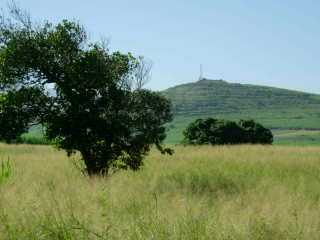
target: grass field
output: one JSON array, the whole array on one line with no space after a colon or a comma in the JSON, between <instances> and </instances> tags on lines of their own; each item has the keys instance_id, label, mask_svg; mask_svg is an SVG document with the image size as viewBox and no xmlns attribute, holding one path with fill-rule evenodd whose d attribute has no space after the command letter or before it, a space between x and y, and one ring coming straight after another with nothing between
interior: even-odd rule
<instances>
[{"instance_id":1,"label":"grass field","mask_svg":"<svg viewBox=\"0 0 320 240\"><path fill-rule=\"evenodd\" d=\"M275 142L273 142L277 145L281 145L302 146L320 146L320 130L273 130L274 138Z\"/></svg>"},{"instance_id":2,"label":"grass field","mask_svg":"<svg viewBox=\"0 0 320 240\"><path fill-rule=\"evenodd\" d=\"M319 239L320 229L320 147L256 146L186 147L176 146L174 156L163 156L154 151L147 157L145 167L139 172L116 172L106 178L99 177L91 178L82 175L78 168L78 158L68 159L64 153L47 146L26 145L10 146L1 144L0 149L0 159L4 162L10 161L11 171L7 164L0 165L0 239L159 239L315 239Z\"/></svg>"}]
</instances>

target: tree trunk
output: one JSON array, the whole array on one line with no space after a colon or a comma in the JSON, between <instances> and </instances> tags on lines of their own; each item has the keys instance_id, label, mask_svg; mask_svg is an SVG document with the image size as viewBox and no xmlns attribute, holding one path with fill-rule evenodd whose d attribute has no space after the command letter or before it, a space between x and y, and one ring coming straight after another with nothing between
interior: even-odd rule
<instances>
[{"instance_id":1,"label":"tree trunk","mask_svg":"<svg viewBox=\"0 0 320 240\"><path fill-rule=\"evenodd\" d=\"M81 151L82 157L84 162L86 166L86 172L87 172L89 176L100 175L107 175L108 171L108 168L104 166L100 163L101 159L97 159L99 158L93 153L89 150L84 150L86 151Z\"/></svg>"}]
</instances>

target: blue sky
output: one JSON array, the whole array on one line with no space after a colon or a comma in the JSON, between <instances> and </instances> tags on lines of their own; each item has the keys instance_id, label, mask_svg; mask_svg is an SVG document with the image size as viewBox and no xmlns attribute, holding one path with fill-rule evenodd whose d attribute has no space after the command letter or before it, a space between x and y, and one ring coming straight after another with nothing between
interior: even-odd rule
<instances>
[{"instance_id":1,"label":"blue sky","mask_svg":"<svg viewBox=\"0 0 320 240\"><path fill-rule=\"evenodd\" d=\"M89 31L92 40L97 40L103 36L110 39L110 50L118 50L144 56L153 61L152 81L148 84L149 88L159 90L183 83L195 81L199 78L199 65L203 64L204 76L211 79L222 79L233 82L274 86L311 92L320 93L320 1L304 0L241 0L163 0L159 1L147 0L92 0L88 1L70 0L19 0L19 5L29 11L36 20L46 19L56 22L65 18L79 20ZM1 0L0 7L6 7L6 0Z\"/></svg>"}]
</instances>

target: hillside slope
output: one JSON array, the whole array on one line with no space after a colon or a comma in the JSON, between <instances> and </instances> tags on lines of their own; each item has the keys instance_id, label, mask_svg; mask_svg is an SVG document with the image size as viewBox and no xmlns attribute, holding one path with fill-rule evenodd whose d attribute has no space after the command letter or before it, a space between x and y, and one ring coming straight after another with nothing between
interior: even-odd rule
<instances>
[{"instance_id":1,"label":"hillside slope","mask_svg":"<svg viewBox=\"0 0 320 240\"><path fill-rule=\"evenodd\" d=\"M320 109L320 95L311 94L295 91L270 87L243 84L231 83L221 80L202 80L197 82L180 85L164 91L165 95L171 99L173 103L175 114L190 115L213 113L240 113L241 111L256 110L273 110L280 109L287 110L288 108L306 107L311 108L315 107Z\"/></svg>"},{"instance_id":2,"label":"hillside slope","mask_svg":"<svg viewBox=\"0 0 320 240\"><path fill-rule=\"evenodd\" d=\"M197 118L206 117L226 118L235 120L240 119L254 119L273 129L320 129L320 95L271 87L243 84L231 83L221 80L210 80L204 79L196 82L180 85L163 91L164 95L171 99L175 115L175 119L170 126L170 129L168 142L178 142L182 137L182 131L188 123Z\"/></svg>"}]
</instances>

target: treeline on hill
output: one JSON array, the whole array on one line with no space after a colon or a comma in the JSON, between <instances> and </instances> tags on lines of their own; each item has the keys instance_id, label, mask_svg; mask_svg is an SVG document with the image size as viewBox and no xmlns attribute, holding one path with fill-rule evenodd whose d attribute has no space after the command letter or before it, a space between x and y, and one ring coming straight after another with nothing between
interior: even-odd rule
<instances>
[{"instance_id":1,"label":"treeline on hill","mask_svg":"<svg viewBox=\"0 0 320 240\"><path fill-rule=\"evenodd\" d=\"M225 120L221 120L212 118L208 118L206 119L198 119L190 124L189 125L184 132L184 138L183 143L188 144L198 145L207 144L215 145L230 144L244 144L248 143L253 144L272 144L273 140L273 136L271 131L253 120L241 120L237 122Z\"/></svg>"}]
</instances>

